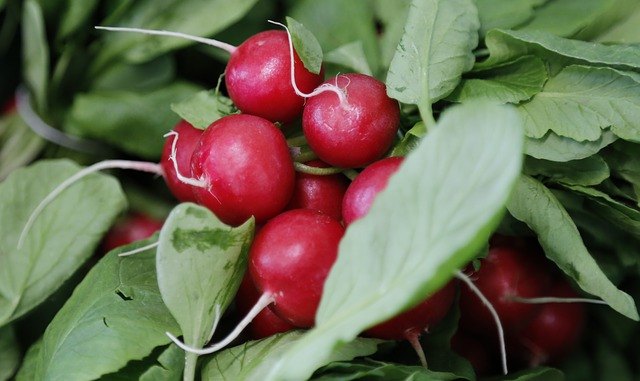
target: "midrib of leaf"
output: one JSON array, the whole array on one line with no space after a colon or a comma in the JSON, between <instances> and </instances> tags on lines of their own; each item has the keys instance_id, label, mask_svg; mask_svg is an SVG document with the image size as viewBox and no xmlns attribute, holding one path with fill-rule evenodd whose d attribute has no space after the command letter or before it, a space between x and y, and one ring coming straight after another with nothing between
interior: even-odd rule
<instances>
[{"instance_id":1,"label":"midrib of leaf","mask_svg":"<svg viewBox=\"0 0 640 381\"><path fill-rule=\"evenodd\" d=\"M426 47L427 55L427 63L421 67L422 85L422 102L418 105L420 116L421 114L422 119L427 126L427 128L433 126L435 122L432 112L431 104L432 105L429 88L429 63L432 53L431 48L433 45L433 39L434 33L428 33L430 29L426 28L424 30L424 39L428 42ZM436 11L434 12L430 23L425 18L425 25L435 25L436 16L440 11L439 2L436 1ZM419 50L414 43L413 47L416 52L416 55L419 56Z\"/></svg>"}]
</instances>

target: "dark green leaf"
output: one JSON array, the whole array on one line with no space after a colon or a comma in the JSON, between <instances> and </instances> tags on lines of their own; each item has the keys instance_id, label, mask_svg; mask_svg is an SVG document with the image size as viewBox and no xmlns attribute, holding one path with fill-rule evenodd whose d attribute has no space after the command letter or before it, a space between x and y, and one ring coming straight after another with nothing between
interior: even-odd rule
<instances>
[{"instance_id":1,"label":"dark green leaf","mask_svg":"<svg viewBox=\"0 0 640 381\"><path fill-rule=\"evenodd\" d=\"M31 381L35 380L36 373L36 369L38 365L39 358L42 345L42 340L38 340L29 348L24 357L21 365L16 376L16 381Z\"/></svg>"},{"instance_id":2,"label":"dark green leaf","mask_svg":"<svg viewBox=\"0 0 640 381\"><path fill-rule=\"evenodd\" d=\"M42 112L46 110L47 106L47 98L49 67L49 48L47 42L44 21L41 8L37 1L33 0L25 0L23 4L22 29L23 65L24 78L32 94L32 98L36 105L36 109Z\"/></svg>"},{"instance_id":3,"label":"dark green leaf","mask_svg":"<svg viewBox=\"0 0 640 381\"><path fill-rule=\"evenodd\" d=\"M526 176L521 176L507 206L510 213L517 219L526 223L538 235L538 239L544 250L547 257L553 261L586 292L601 298L617 311L626 316L635 320L639 319L634 300L626 293L616 288L604 274L586 248L574 223L562 205L546 187L534 179Z\"/></svg>"},{"instance_id":4,"label":"dark green leaf","mask_svg":"<svg viewBox=\"0 0 640 381\"><path fill-rule=\"evenodd\" d=\"M640 156L636 153L640 152L640 147L638 144L624 141L620 141L610 147L612 148L605 153L605 158L612 168L615 174L633 185L636 201L640 207Z\"/></svg>"},{"instance_id":5,"label":"dark green leaf","mask_svg":"<svg viewBox=\"0 0 640 381\"><path fill-rule=\"evenodd\" d=\"M134 92L114 90L97 91L76 96L67 120L67 127L70 132L86 137L103 140L112 144L127 152L149 159L159 159L165 140L164 135L172 129L179 119L170 109L170 104L188 97L196 93L199 89L193 85L182 82L176 82L166 87L150 92Z\"/></svg>"},{"instance_id":6,"label":"dark green leaf","mask_svg":"<svg viewBox=\"0 0 640 381\"><path fill-rule=\"evenodd\" d=\"M363 46L361 41L356 41L339 47L326 54L325 58L325 62L336 64L352 70L356 72L369 75L373 74L367 61Z\"/></svg>"},{"instance_id":7,"label":"dark green leaf","mask_svg":"<svg viewBox=\"0 0 640 381\"><path fill-rule=\"evenodd\" d=\"M529 99L541 91L548 77L544 62L535 56L525 56L513 62L484 71L474 72L474 78L463 79L456 89L446 99L457 102L464 102L470 100L484 100L502 103L518 103Z\"/></svg>"},{"instance_id":8,"label":"dark green leaf","mask_svg":"<svg viewBox=\"0 0 640 381\"><path fill-rule=\"evenodd\" d=\"M21 352L14 330L12 326L5 326L0 329L0 380L9 380L18 368L21 358Z\"/></svg>"},{"instance_id":9,"label":"dark green leaf","mask_svg":"<svg viewBox=\"0 0 640 381\"><path fill-rule=\"evenodd\" d=\"M88 24L93 13L96 9L99 3L99 0L84 0L80 1L68 0L66 6L58 31L58 38L62 40L67 38L78 30L83 27L88 27Z\"/></svg>"},{"instance_id":10,"label":"dark green leaf","mask_svg":"<svg viewBox=\"0 0 640 381\"><path fill-rule=\"evenodd\" d=\"M102 236L125 206L124 196L117 181L112 177L100 174L93 174L76 183L65 191L46 207L36 220L26 237L24 245L17 249L18 239L29 216L36 207L56 186L79 170L78 166L66 160L54 161L41 161L27 168L16 170L0 184L0 286L0 326L24 314L36 306L55 291L67 279L92 255Z\"/></svg>"},{"instance_id":11,"label":"dark green leaf","mask_svg":"<svg viewBox=\"0 0 640 381\"><path fill-rule=\"evenodd\" d=\"M176 69L174 60L168 56L162 56L154 60L139 64L132 64L124 62L119 62L112 65L92 81L91 91L110 90L151 91L161 86L165 85L174 79Z\"/></svg>"},{"instance_id":12,"label":"dark green leaf","mask_svg":"<svg viewBox=\"0 0 640 381\"><path fill-rule=\"evenodd\" d=\"M100 377L100 381L128 381L132 380L147 381L178 381L182 379L185 362L185 355L183 350L175 345L170 345L166 348L160 347L156 348L150 355L142 360L130 361L125 367L120 369L115 373L108 374Z\"/></svg>"},{"instance_id":13,"label":"dark green leaf","mask_svg":"<svg viewBox=\"0 0 640 381\"><path fill-rule=\"evenodd\" d=\"M599 152L600 150L614 142L618 138L608 129L603 131L599 139L592 141L587 141L579 142L569 138L559 136L550 130L542 139L525 138L525 153L530 156L541 159L560 162L564 162L583 159Z\"/></svg>"},{"instance_id":14,"label":"dark green leaf","mask_svg":"<svg viewBox=\"0 0 640 381\"><path fill-rule=\"evenodd\" d=\"M317 74L319 74L322 67L323 55L322 48L320 44L313 34L300 23L291 17L286 17L287 25L290 32L293 44L296 52L303 63L305 68L311 72Z\"/></svg>"},{"instance_id":15,"label":"dark green leaf","mask_svg":"<svg viewBox=\"0 0 640 381\"><path fill-rule=\"evenodd\" d=\"M312 380L317 381L342 381L365 380L373 381L377 380L384 381L451 381L461 379L458 376L452 373L433 371L420 366L412 366L388 363L371 360L366 360L359 362L339 362L333 363L319 370L316 375Z\"/></svg>"},{"instance_id":16,"label":"dark green leaf","mask_svg":"<svg viewBox=\"0 0 640 381\"><path fill-rule=\"evenodd\" d=\"M598 155L593 155L588 158L560 163L551 161L535 159L530 157L526 159L525 164L524 172L532 176L542 175L552 181L570 185L579 185L590 186L599 184L608 178L610 174L609 168L606 162Z\"/></svg>"},{"instance_id":17,"label":"dark green leaf","mask_svg":"<svg viewBox=\"0 0 640 381\"><path fill-rule=\"evenodd\" d=\"M506 381L564 381L565 379L564 374L560 370L552 368L540 367L538 368L528 369L517 372L511 373L508 375L497 378L497 380Z\"/></svg>"},{"instance_id":18,"label":"dark green leaf","mask_svg":"<svg viewBox=\"0 0 640 381\"><path fill-rule=\"evenodd\" d=\"M182 118L197 128L204 129L214 122L222 117L237 112L230 99L222 95L216 90L203 90L188 98L182 101L171 104L171 109Z\"/></svg>"},{"instance_id":19,"label":"dark green leaf","mask_svg":"<svg viewBox=\"0 0 640 381\"><path fill-rule=\"evenodd\" d=\"M408 155L398 171L391 177L385 190L378 194L367 216L350 225L340 244L338 258L325 283L323 295L316 317L316 327L287 352L264 379L306 379L342 344L349 342L365 329L390 318L416 304L441 287L480 250L501 218L504 205L521 168L522 132L517 114L511 107L476 103L469 103L447 110L441 117L438 123L417 148Z\"/></svg>"},{"instance_id":20,"label":"dark green leaf","mask_svg":"<svg viewBox=\"0 0 640 381\"><path fill-rule=\"evenodd\" d=\"M94 379L122 368L130 361L144 358L156 347L166 344L170 341L165 332L178 333L177 325L162 301L158 288L155 272L155 250L150 250L127 257L119 257L117 253L147 245L156 239L152 238L110 252L93 268L75 290L72 296L54 318L44 335L35 379L89 380Z\"/></svg>"},{"instance_id":21,"label":"dark green leaf","mask_svg":"<svg viewBox=\"0 0 640 381\"><path fill-rule=\"evenodd\" d=\"M412 3L404 33L390 66L386 81L388 95L404 103L418 105L423 118L429 118L431 114L431 104L445 97L457 86L462 74L472 68L475 58L472 52L478 42L477 32L479 25L477 9L473 0L417 0Z\"/></svg>"}]
</instances>

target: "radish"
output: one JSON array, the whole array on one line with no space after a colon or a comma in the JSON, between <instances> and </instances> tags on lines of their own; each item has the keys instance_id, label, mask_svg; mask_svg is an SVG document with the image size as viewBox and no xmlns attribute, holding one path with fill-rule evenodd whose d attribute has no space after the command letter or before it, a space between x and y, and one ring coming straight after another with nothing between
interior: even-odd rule
<instances>
[{"instance_id":1,"label":"radish","mask_svg":"<svg viewBox=\"0 0 640 381\"><path fill-rule=\"evenodd\" d=\"M203 131L194 127L186 121L181 120L168 135L163 148L162 156L160 162L164 175L165 181L172 194L179 200L183 202L196 202L193 190L193 186L178 179L178 173L185 174L190 174L191 158L193 152Z\"/></svg>"},{"instance_id":2,"label":"radish","mask_svg":"<svg viewBox=\"0 0 640 381\"><path fill-rule=\"evenodd\" d=\"M228 224L238 225L254 215L257 223L261 223L281 212L287 205L293 192L295 175L293 164L285 138L272 122L256 116L239 114L226 116L214 122L203 133L193 153L191 160L191 175L196 178L191 183L195 185L194 194L199 203L213 211L219 219Z\"/></svg>"},{"instance_id":3,"label":"radish","mask_svg":"<svg viewBox=\"0 0 640 381\"><path fill-rule=\"evenodd\" d=\"M307 209L297 209L282 213L265 224L255 238L249 253L249 271L258 289L265 295L271 295L274 303L272 307L274 312L294 326L306 328L313 326L323 287L326 278L337 256L339 242L344 233L344 229L338 221L320 212Z\"/></svg>"},{"instance_id":4,"label":"radish","mask_svg":"<svg viewBox=\"0 0 640 381\"><path fill-rule=\"evenodd\" d=\"M15 112L17 108L17 102L15 96L7 101L3 104L0 113L0 115L6 115L11 114Z\"/></svg>"},{"instance_id":5,"label":"radish","mask_svg":"<svg viewBox=\"0 0 640 381\"><path fill-rule=\"evenodd\" d=\"M398 130L400 113L398 102L387 96L385 84L370 76L362 74L341 74L320 85L328 89L330 85L344 92L344 97L335 96L341 91L331 92L327 91L314 95L308 99L303 111L303 131L311 148L321 160L333 166L343 168L363 167L382 157L391 146Z\"/></svg>"},{"instance_id":6,"label":"radish","mask_svg":"<svg viewBox=\"0 0 640 381\"><path fill-rule=\"evenodd\" d=\"M258 313L248 326L250 336L254 339L261 339L275 334L292 330L296 328L278 316L268 306ZM247 314L259 299L260 295L251 277L246 273L242 281L235 299L238 312L242 314Z\"/></svg>"},{"instance_id":7,"label":"radish","mask_svg":"<svg viewBox=\"0 0 640 381\"><path fill-rule=\"evenodd\" d=\"M123 219L117 222L107 233L103 240L102 246L102 250L106 253L116 248L144 239L149 237L162 228L163 221L155 219L140 213L134 213L127 216Z\"/></svg>"},{"instance_id":8,"label":"radish","mask_svg":"<svg viewBox=\"0 0 640 381\"><path fill-rule=\"evenodd\" d=\"M271 121L286 123L295 119L301 115L304 103L305 92L312 92L323 80L323 73L315 74L307 70L293 48L287 32L274 30L261 32L249 38L237 47L220 41L193 36L183 33L135 28L95 27L98 29L122 32L131 32L182 38L210 45L227 51L230 55L225 73L225 82L229 96L236 106L244 113L259 116Z\"/></svg>"},{"instance_id":9,"label":"radish","mask_svg":"<svg viewBox=\"0 0 640 381\"><path fill-rule=\"evenodd\" d=\"M342 220L342 207L343 197L348 186L348 181L346 177L340 174L324 175L316 175L299 172L296 172L296 177L293 195L286 209L311 209L320 211L328 215L337 220ZM318 160L314 160L305 164L312 167L326 168L327 164Z\"/></svg>"},{"instance_id":10,"label":"radish","mask_svg":"<svg viewBox=\"0 0 640 381\"><path fill-rule=\"evenodd\" d=\"M390 157L378 161L365 168L353 181L349 186L344 196L342 203L342 214L345 225L348 225L354 221L364 216L369 210L377 194L385 188L391 175L396 172L403 160L401 157Z\"/></svg>"}]
</instances>

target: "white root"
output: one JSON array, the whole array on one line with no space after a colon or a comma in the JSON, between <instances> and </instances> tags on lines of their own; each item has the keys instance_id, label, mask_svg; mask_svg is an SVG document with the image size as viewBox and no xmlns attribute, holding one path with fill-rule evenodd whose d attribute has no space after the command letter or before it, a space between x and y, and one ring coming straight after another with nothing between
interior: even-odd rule
<instances>
[{"instance_id":1,"label":"white root","mask_svg":"<svg viewBox=\"0 0 640 381\"><path fill-rule=\"evenodd\" d=\"M209 184L203 179L198 179L187 177L181 174L178 166L176 158L177 148L177 144L179 137L179 133L175 131L172 131L164 135L165 138L170 136L174 136L172 144L171 153L169 159L172 161L176 176L181 182L195 187L207 189Z\"/></svg>"},{"instance_id":2,"label":"white root","mask_svg":"<svg viewBox=\"0 0 640 381\"><path fill-rule=\"evenodd\" d=\"M155 242L150 244L149 244L135 249L123 252L118 254L118 256L123 257L134 255L148 250L159 246L159 242Z\"/></svg>"},{"instance_id":3,"label":"white root","mask_svg":"<svg viewBox=\"0 0 640 381\"><path fill-rule=\"evenodd\" d=\"M530 304L537 304L560 303L587 303L594 304L607 305L607 302L599 299L583 298L572 298L550 297L525 298L516 296L512 296L507 299L510 301L521 303Z\"/></svg>"}]
</instances>

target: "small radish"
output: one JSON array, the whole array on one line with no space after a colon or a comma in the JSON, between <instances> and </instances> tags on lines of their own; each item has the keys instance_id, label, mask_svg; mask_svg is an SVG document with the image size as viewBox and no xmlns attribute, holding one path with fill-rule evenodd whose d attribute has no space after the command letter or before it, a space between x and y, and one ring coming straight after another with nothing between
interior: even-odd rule
<instances>
[{"instance_id":1,"label":"small radish","mask_svg":"<svg viewBox=\"0 0 640 381\"><path fill-rule=\"evenodd\" d=\"M346 177L342 174L322 175L316 175L299 172L296 172L296 177L293 195L286 209L311 209L320 211L328 215L337 220L342 220L342 204L344 195L349 183ZM327 164L318 160L314 160L305 164L313 167L326 168Z\"/></svg>"},{"instance_id":2,"label":"small radish","mask_svg":"<svg viewBox=\"0 0 640 381\"><path fill-rule=\"evenodd\" d=\"M480 269L471 275L474 284L486 297L495 309L505 329L509 333L517 332L527 324L537 311L539 306L515 301L514 298L533 298L541 296L547 291L550 284L550 278L548 268L538 252L504 244L490 247L486 258L482 259ZM495 323L487 308L468 287L462 287L460 302L461 314L461 325L470 332L491 337L495 331Z\"/></svg>"},{"instance_id":3,"label":"small radish","mask_svg":"<svg viewBox=\"0 0 640 381\"><path fill-rule=\"evenodd\" d=\"M360 172L349 186L344 196L342 206L342 214L345 225L348 225L354 221L364 216L369 210L377 194L385 188L391 175L397 171L403 160L401 157L389 157L373 163Z\"/></svg>"},{"instance_id":4,"label":"small radish","mask_svg":"<svg viewBox=\"0 0 640 381\"><path fill-rule=\"evenodd\" d=\"M531 367L551 362L556 363L569 353L575 346L580 338L584 328L586 316L584 304L577 302L542 303L541 308L525 328L520 331L516 337L521 347L521 353ZM579 296L564 279L555 282L549 292L549 296L569 300Z\"/></svg>"},{"instance_id":5,"label":"small radish","mask_svg":"<svg viewBox=\"0 0 640 381\"><path fill-rule=\"evenodd\" d=\"M292 330L296 328L277 315L268 307L259 312L251 322L248 327L250 335L253 339L261 339L275 334ZM243 315L248 313L258 300L260 295L251 277L246 273L242 281L235 299L238 312Z\"/></svg>"},{"instance_id":6,"label":"small radish","mask_svg":"<svg viewBox=\"0 0 640 381\"><path fill-rule=\"evenodd\" d=\"M179 200L183 202L195 202L195 196L193 192L193 186L182 181L178 178L177 173L190 174L191 158L193 152L203 131L194 127L186 121L181 120L173 129L165 141L160 162L164 175L165 181L172 194ZM175 158L171 157L175 152ZM176 163L178 171L176 171Z\"/></svg>"},{"instance_id":7,"label":"small radish","mask_svg":"<svg viewBox=\"0 0 640 381\"><path fill-rule=\"evenodd\" d=\"M199 203L209 208L226 224L238 225L254 215L257 223L261 223L281 212L287 205L293 192L295 175L292 159L284 136L272 122L256 116L239 114L226 116L214 122L203 133L193 153L191 160L191 175L197 179L194 193Z\"/></svg>"},{"instance_id":8,"label":"small radish","mask_svg":"<svg viewBox=\"0 0 640 381\"><path fill-rule=\"evenodd\" d=\"M293 325L304 328L313 326L317 308L319 304L325 280L337 256L339 242L345 230L338 221L320 212L307 209L297 209L282 213L265 224L255 238L249 253L249 271L258 289L264 294L272 295L274 304L270 307L280 316Z\"/></svg>"},{"instance_id":9,"label":"small radish","mask_svg":"<svg viewBox=\"0 0 640 381\"><path fill-rule=\"evenodd\" d=\"M363 167L382 157L391 146L398 130L400 113L398 102L387 96L385 84L370 76L362 74L341 74L320 86L333 86L344 92L342 99L333 92L326 91L313 96L308 99L303 112L303 131L311 148L321 160L335 167L346 168Z\"/></svg>"},{"instance_id":10,"label":"small radish","mask_svg":"<svg viewBox=\"0 0 640 381\"><path fill-rule=\"evenodd\" d=\"M116 248L144 239L149 237L162 228L163 221L155 219L143 214L138 213L134 213L117 222L108 232L105 237L102 244L102 250L106 253Z\"/></svg>"},{"instance_id":11,"label":"small radish","mask_svg":"<svg viewBox=\"0 0 640 381\"><path fill-rule=\"evenodd\" d=\"M290 43L287 32L271 30L258 33L245 41L237 47L218 41L176 32L134 28L96 27L98 29L122 32L130 32L175 37L199 42L222 49L231 54L225 72L225 82L229 96L236 106L244 113L259 116L274 122L288 123L301 115L304 103L305 92L312 92L323 80L322 70L319 74L310 73L305 67Z\"/></svg>"}]
</instances>

